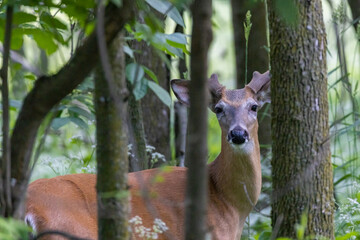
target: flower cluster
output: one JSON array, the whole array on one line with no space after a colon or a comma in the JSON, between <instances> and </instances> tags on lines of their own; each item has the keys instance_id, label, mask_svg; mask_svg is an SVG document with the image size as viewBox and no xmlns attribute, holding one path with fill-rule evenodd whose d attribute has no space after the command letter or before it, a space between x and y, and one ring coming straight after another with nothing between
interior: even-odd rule
<instances>
[{"instance_id":1,"label":"flower cluster","mask_svg":"<svg viewBox=\"0 0 360 240\"><path fill-rule=\"evenodd\" d=\"M143 224L142 219L140 216L136 216L132 218L129 221L131 228L131 232L135 235L139 237L147 240L154 239L158 239L159 235L163 233L168 230L168 228L164 222L161 219L155 218L154 221L152 228L145 227Z\"/></svg>"}]
</instances>

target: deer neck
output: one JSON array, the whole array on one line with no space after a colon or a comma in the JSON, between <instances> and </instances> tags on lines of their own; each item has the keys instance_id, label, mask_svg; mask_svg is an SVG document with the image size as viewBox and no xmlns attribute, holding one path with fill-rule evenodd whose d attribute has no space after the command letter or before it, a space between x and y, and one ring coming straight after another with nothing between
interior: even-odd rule
<instances>
[{"instance_id":1,"label":"deer neck","mask_svg":"<svg viewBox=\"0 0 360 240\"><path fill-rule=\"evenodd\" d=\"M230 145L226 139L226 134L222 133L222 143L221 152L214 162L211 163L209 167L209 176L213 185L213 190L228 203L236 208L241 213L249 213L256 203L261 189L261 174L260 155L258 139L254 138L246 144L250 144L246 150L235 149Z\"/></svg>"}]
</instances>

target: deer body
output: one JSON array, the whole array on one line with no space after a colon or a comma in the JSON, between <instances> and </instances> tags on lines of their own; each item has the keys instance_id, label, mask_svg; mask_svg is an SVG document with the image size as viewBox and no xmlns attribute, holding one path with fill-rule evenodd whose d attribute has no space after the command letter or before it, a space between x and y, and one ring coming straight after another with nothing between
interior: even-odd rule
<instances>
[{"instance_id":1,"label":"deer body","mask_svg":"<svg viewBox=\"0 0 360 240\"><path fill-rule=\"evenodd\" d=\"M221 140L221 152L214 162L208 165L208 180L209 194L207 223L209 231L212 235L212 239L231 240L238 239L241 234L245 220L256 203L261 190L261 177L260 154L257 132L258 124L256 118L256 111L268 98L265 93L269 93L269 72L263 74L255 73L252 82L242 90L227 90L219 84L214 74L209 81L209 89L212 96L210 107L217 115L222 131ZM34 182L29 185L25 219L38 233L50 230L56 230L69 233L76 236L91 239L97 239L97 199L95 187L96 181L96 175L88 174L72 174L74 175L61 176L50 179L41 179ZM160 219L170 228L157 239L184 239L184 225L185 193L187 169L182 167L170 167L164 171L160 169L153 169L130 173L128 178L131 195L131 217L140 216L145 227L151 228L155 217ZM172 82L173 90L180 101L188 104L188 81L176 80ZM65 239L60 237L48 235L45 239ZM131 239L143 239L134 233Z\"/></svg>"}]
</instances>

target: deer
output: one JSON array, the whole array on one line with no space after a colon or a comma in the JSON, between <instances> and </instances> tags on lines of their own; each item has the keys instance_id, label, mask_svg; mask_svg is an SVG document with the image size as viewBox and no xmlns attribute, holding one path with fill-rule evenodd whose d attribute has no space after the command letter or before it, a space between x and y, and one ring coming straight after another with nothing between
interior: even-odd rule
<instances>
[{"instance_id":1,"label":"deer","mask_svg":"<svg viewBox=\"0 0 360 240\"><path fill-rule=\"evenodd\" d=\"M258 129L257 112L266 102L270 102L270 71L261 74L255 71L251 81L244 88L232 90L226 88L219 83L217 74L213 74L208 81L208 86L211 98L209 102L209 108L216 114L221 130L221 152L213 162L207 165L208 177L208 199L207 222L208 230L213 239L228 240L240 239L245 221L255 205L260 195L262 182L261 177L260 148L258 138ZM97 215L96 174L72 174L46 179L40 179L31 183L28 188L25 215L25 221L38 233L53 230L64 232L87 239L98 239ZM185 195L187 168L174 166L165 171L158 169L150 169L137 172L129 173L128 180L131 209L130 218L140 217L143 225L149 228L156 217L166 224L167 230L158 236L158 239L184 239ZM171 86L178 100L186 105L190 104L188 80L177 79L171 81ZM58 236L47 235L46 239L65 239ZM133 231L131 239L143 239ZM164 181L154 181L160 176Z\"/></svg>"}]
</instances>

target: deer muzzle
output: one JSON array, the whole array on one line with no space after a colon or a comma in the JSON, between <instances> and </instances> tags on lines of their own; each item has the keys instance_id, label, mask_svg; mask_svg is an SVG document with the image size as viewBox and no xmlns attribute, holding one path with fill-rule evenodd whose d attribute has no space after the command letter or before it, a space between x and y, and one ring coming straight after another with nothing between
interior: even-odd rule
<instances>
[{"instance_id":1,"label":"deer muzzle","mask_svg":"<svg viewBox=\"0 0 360 240\"><path fill-rule=\"evenodd\" d=\"M239 144L244 144L244 143L249 141L249 136L248 132L244 129L240 127L237 127L235 128L229 132L228 137L228 141L231 143L241 145Z\"/></svg>"}]
</instances>

